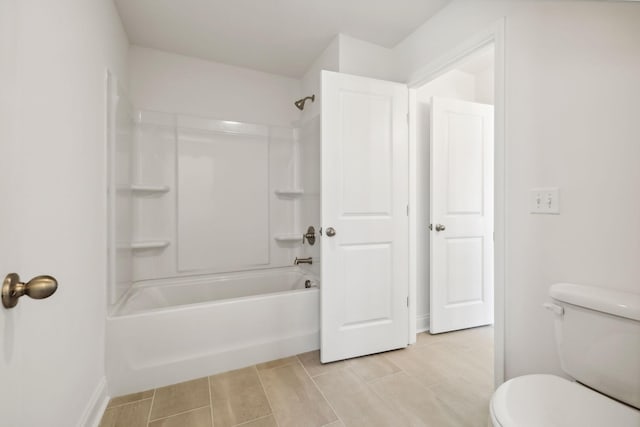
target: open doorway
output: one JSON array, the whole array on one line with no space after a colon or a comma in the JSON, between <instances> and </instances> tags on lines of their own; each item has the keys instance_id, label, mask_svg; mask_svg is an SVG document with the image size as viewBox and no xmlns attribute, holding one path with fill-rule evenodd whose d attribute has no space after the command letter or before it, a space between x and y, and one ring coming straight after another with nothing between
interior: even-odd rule
<instances>
[{"instance_id":1,"label":"open doorway","mask_svg":"<svg viewBox=\"0 0 640 427\"><path fill-rule=\"evenodd\" d=\"M428 285L419 288L425 298L420 298L429 314L429 332L433 334L493 324L493 255L494 153L494 44L489 44L459 61L447 72L416 89L416 120L419 155L418 182L418 221L425 222L419 227L418 248L418 272L421 283Z\"/></svg>"},{"instance_id":2,"label":"open doorway","mask_svg":"<svg viewBox=\"0 0 640 427\"><path fill-rule=\"evenodd\" d=\"M503 377L503 323L499 326L500 334L494 342L494 313L501 311L502 288L496 296L495 266L502 264L502 253L496 255L494 239L497 221L503 217L495 201L502 202L502 195L495 181L501 182L501 161L496 162L497 148L501 157L504 147L496 147L496 124L495 108L502 112L502 105L496 105L496 94L502 94L503 81L499 66L503 58L496 50L498 31L489 37L473 41L435 62L430 69L423 70L410 86L410 104L412 127L413 186L412 203L415 208L415 220L411 227L415 282L416 294L416 332L435 334L480 327L483 331L474 335L482 340L482 347L494 352L482 368L499 384Z\"/></svg>"}]
</instances>

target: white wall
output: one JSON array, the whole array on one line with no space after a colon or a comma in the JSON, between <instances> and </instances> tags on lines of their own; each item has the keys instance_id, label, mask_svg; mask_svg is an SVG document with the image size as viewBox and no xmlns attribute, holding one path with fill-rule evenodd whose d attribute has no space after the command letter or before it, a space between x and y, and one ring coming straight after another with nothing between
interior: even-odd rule
<instances>
[{"instance_id":1,"label":"white wall","mask_svg":"<svg viewBox=\"0 0 640 427\"><path fill-rule=\"evenodd\" d=\"M320 96L321 84L320 76L322 70L335 71L339 71L340 57L340 37L336 36L323 52L310 66L301 79L301 97L316 94L315 103L307 102L304 109L301 114L301 122L306 122L309 118L314 117L320 114L320 106L322 101Z\"/></svg>"},{"instance_id":2,"label":"white wall","mask_svg":"<svg viewBox=\"0 0 640 427\"><path fill-rule=\"evenodd\" d=\"M417 101L424 103L430 103L432 97L444 97L470 101L475 101L476 93L476 79L474 75L455 69L446 73L434 80L426 84L417 90Z\"/></svg>"},{"instance_id":3,"label":"white wall","mask_svg":"<svg viewBox=\"0 0 640 427\"><path fill-rule=\"evenodd\" d=\"M112 2L108 0L85 1L3 0L0 4L0 65L2 138L0 156L10 166L0 183L0 192L12 208L4 209L0 220L3 244L0 269L4 273L16 271L26 280L38 274L52 274L59 280L59 290L47 301L21 301L12 311L0 309L2 356L1 367L11 366L17 376L2 377L1 396L2 425L21 427L40 426L67 427L86 420L85 411L104 390L104 329L106 298L106 221L105 124L106 110L105 69L110 68L126 86L128 42Z\"/></svg>"},{"instance_id":4,"label":"white wall","mask_svg":"<svg viewBox=\"0 0 640 427\"><path fill-rule=\"evenodd\" d=\"M307 104L302 114L302 121L319 114L322 100L318 98L320 94L320 74L322 70L333 71L387 80L395 80L400 81L403 77L394 63L393 51L389 49L339 33L306 71L301 80L302 92L301 96L316 94L316 102Z\"/></svg>"},{"instance_id":5,"label":"white wall","mask_svg":"<svg viewBox=\"0 0 640 427\"><path fill-rule=\"evenodd\" d=\"M339 71L343 73L363 76L385 80L396 81L402 81L402 77L398 72L393 57L393 51L378 45L364 41L342 34L339 35Z\"/></svg>"},{"instance_id":6,"label":"white wall","mask_svg":"<svg viewBox=\"0 0 640 427\"><path fill-rule=\"evenodd\" d=\"M144 110L180 113L217 119L271 125L279 125L288 126L300 117L299 111L292 103L300 97L300 80L228 65L136 46L132 46L129 54L131 91L131 101L136 108Z\"/></svg>"},{"instance_id":7,"label":"white wall","mask_svg":"<svg viewBox=\"0 0 640 427\"><path fill-rule=\"evenodd\" d=\"M638 239L640 235L640 201L638 192L640 147L637 143L640 90L640 4L604 2L562 2L454 1L400 44L394 50L407 80L418 69L506 15L506 201L506 247L506 376L510 377L533 372L560 372L553 334L552 317L540 307L547 298L548 286L563 280L637 292L640 271ZM537 186L558 186L561 190L561 214L557 216L529 215L529 189Z\"/></svg>"}]
</instances>

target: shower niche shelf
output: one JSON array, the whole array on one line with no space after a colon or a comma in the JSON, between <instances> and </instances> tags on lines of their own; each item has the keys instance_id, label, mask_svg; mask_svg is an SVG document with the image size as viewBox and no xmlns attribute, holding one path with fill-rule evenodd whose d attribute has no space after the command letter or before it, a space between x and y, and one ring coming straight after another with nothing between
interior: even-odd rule
<instances>
[{"instance_id":1,"label":"shower niche shelf","mask_svg":"<svg viewBox=\"0 0 640 427\"><path fill-rule=\"evenodd\" d=\"M288 243L302 243L302 235L300 234L279 234L274 236L274 239L279 242Z\"/></svg>"},{"instance_id":2,"label":"shower niche shelf","mask_svg":"<svg viewBox=\"0 0 640 427\"><path fill-rule=\"evenodd\" d=\"M293 199L301 197L304 193L304 190L300 189L277 189L276 191L275 189L275 193L279 198Z\"/></svg>"},{"instance_id":3,"label":"shower niche shelf","mask_svg":"<svg viewBox=\"0 0 640 427\"><path fill-rule=\"evenodd\" d=\"M154 241L139 241L131 243L131 248L135 250L135 249L139 250L148 249L161 249L166 247L169 245L169 241L163 240L156 240Z\"/></svg>"},{"instance_id":4,"label":"shower niche shelf","mask_svg":"<svg viewBox=\"0 0 640 427\"><path fill-rule=\"evenodd\" d=\"M168 192L171 189L167 186L158 186L148 185L132 184L131 189L134 193L145 194L160 194Z\"/></svg>"}]
</instances>

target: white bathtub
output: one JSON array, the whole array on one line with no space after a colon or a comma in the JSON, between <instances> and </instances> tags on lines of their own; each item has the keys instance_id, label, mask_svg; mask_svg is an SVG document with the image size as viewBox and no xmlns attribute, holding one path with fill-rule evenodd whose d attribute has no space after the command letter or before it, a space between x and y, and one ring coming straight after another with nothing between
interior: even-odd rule
<instances>
[{"instance_id":1,"label":"white bathtub","mask_svg":"<svg viewBox=\"0 0 640 427\"><path fill-rule=\"evenodd\" d=\"M107 319L107 372L110 395L115 396L197 378L319 348L319 292L317 286L306 290L303 283L309 279L316 285L318 280L305 274L301 269L288 268L197 278L182 279L178 282L163 281L151 285L135 285L122 302Z\"/></svg>"}]
</instances>

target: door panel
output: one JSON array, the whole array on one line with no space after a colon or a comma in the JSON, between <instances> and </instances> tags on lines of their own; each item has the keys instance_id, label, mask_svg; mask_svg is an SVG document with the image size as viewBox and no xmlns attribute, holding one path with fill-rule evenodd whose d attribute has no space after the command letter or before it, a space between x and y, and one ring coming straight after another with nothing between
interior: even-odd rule
<instances>
[{"instance_id":1,"label":"door panel","mask_svg":"<svg viewBox=\"0 0 640 427\"><path fill-rule=\"evenodd\" d=\"M431 221L433 229L431 233L430 333L437 333L489 324L493 322L493 106L449 99L433 98L431 112ZM445 226L440 231L438 225Z\"/></svg>"},{"instance_id":2,"label":"door panel","mask_svg":"<svg viewBox=\"0 0 640 427\"><path fill-rule=\"evenodd\" d=\"M469 237L467 238L452 238L446 240L446 254L444 254L447 258L446 264L448 268L447 274L449 281L447 288L447 297L445 307L452 307L457 304L465 304L474 303L482 301L483 293L483 276L482 272L483 268L482 264L483 254L483 237ZM459 267L464 265L464 269Z\"/></svg>"},{"instance_id":3,"label":"door panel","mask_svg":"<svg viewBox=\"0 0 640 427\"><path fill-rule=\"evenodd\" d=\"M344 274L342 281L346 287L345 292L346 299L344 327L375 321L391 321L392 317L391 296L393 291L390 265L392 261L391 244L380 244L358 245L344 246L343 268ZM361 297L367 294L367 298Z\"/></svg>"},{"instance_id":4,"label":"door panel","mask_svg":"<svg viewBox=\"0 0 640 427\"><path fill-rule=\"evenodd\" d=\"M408 150L406 117L408 92L405 85L330 72L322 72L322 224L324 228L322 247L321 338L321 361L326 362L369 354L406 346L408 342L408 313L407 306L408 284L408 224L406 211L408 196L407 154ZM328 226L336 230L335 237L327 235Z\"/></svg>"},{"instance_id":5,"label":"door panel","mask_svg":"<svg viewBox=\"0 0 640 427\"><path fill-rule=\"evenodd\" d=\"M447 117L447 129L449 133L447 158L448 162L448 185L447 210L449 214L473 214L477 215L482 213L483 195L483 162L477 160L482 159L482 152L484 145L476 139L482 134L482 117L467 114L449 113Z\"/></svg>"},{"instance_id":6,"label":"door panel","mask_svg":"<svg viewBox=\"0 0 640 427\"><path fill-rule=\"evenodd\" d=\"M392 177L391 173L393 168L391 155L392 150L391 125L390 121L371 122L372 117L390 117L392 109L391 98L361 93L343 92L340 96L339 110L342 114L340 132L340 140L350 142L341 146L342 215L390 215ZM363 186L374 188L377 191L362 191Z\"/></svg>"}]
</instances>

